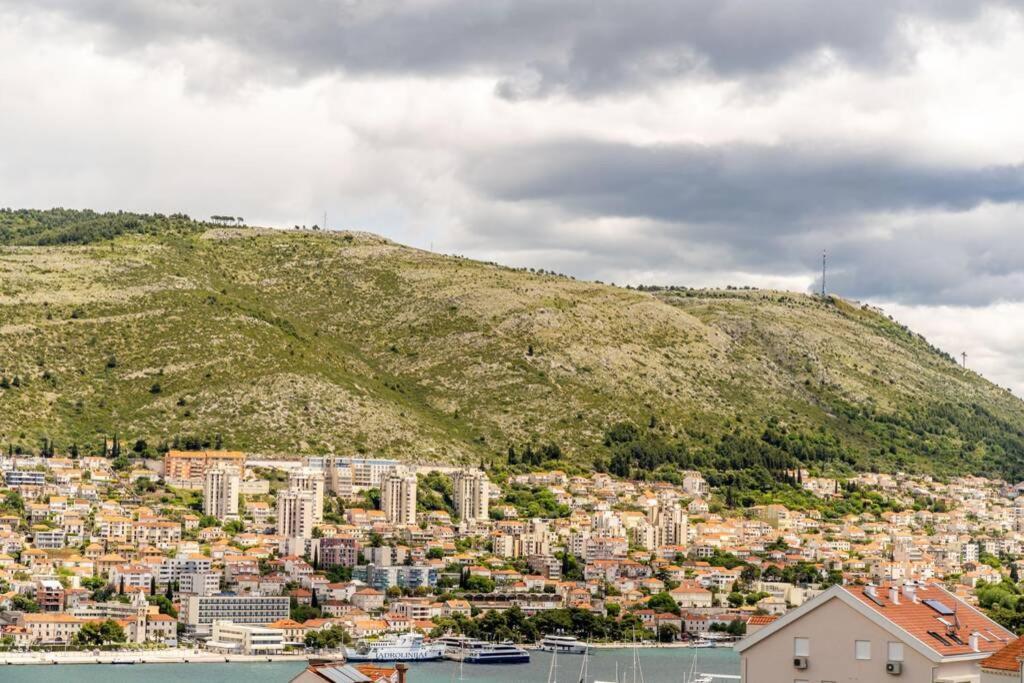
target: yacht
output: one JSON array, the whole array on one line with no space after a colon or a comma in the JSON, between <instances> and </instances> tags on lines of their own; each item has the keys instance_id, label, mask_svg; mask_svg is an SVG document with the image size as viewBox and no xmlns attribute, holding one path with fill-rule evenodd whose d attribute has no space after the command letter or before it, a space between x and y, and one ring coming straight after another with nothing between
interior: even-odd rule
<instances>
[{"instance_id":1,"label":"yacht","mask_svg":"<svg viewBox=\"0 0 1024 683\"><path fill-rule=\"evenodd\" d=\"M446 649L444 643L425 643L422 634L407 633L397 636L393 636L373 641L365 641L360 643L354 648L346 648L346 658L350 661L368 661L389 662L439 660L443 657Z\"/></svg>"},{"instance_id":2,"label":"yacht","mask_svg":"<svg viewBox=\"0 0 1024 683\"><path fill-rule=\"evenodd\" d=\"M447 636L437 641L445 647L444 656L448 659L468 664L507 664L528 663L530 659L530 653L510 642L493 643L467 638L463 636Z\"/></svg>"},{"instance_id":3,"label":"yacht","mask_svg":"<svg viewBox=\"0 0 1024 683\"><path fill-rule=\"evenodd\" d=\"M574 637L570 636L554 635L549 635L544 637L541 643L541 649L547 651L556 652L562 654L584 654L587 649L586 643L580 641Z\"/></svg>"}]
</instances>

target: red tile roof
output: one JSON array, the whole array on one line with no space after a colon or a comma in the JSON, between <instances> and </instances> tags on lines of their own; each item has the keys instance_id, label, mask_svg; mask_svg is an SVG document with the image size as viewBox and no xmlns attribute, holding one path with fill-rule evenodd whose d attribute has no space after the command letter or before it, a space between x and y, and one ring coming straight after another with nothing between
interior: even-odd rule
<instances>
[{"instance_id":1,"label":"red tile roof","mask_svg":"<svg viewBox=\"0 0 1024 683\"><path fill-rule=\"evenodd\" d=\"M1020 672L1021 659L1024 655L1024 638L1018 638L1005 646L983 662L982 667L986 669L990 669L1013 672Z\"/></svg>"},{"instance_id":2,"label":"red tile roof","mask_svg":"<svg viewBox=\"0 0 1024 683\"><path fill-rule=\"evenodd\" d=\"M755 614L750 617L748 621L748 625L753 626L763 626L772 623L778 619L778 615L759 615Z\"/></svg>"},{"instance_id":3,"label":"red tile roof","mask_svg":"<svg viewBox=\"0 0 1024 683\"><path fill-rule=\"evenodd\" d=\"M911 600L904 591L900 591L897 603L891 600L890 585L875 587L873 600L867 586L848 586L845 590L869 608L916 638L941 656L951 656L971 654L970 637L972 633L979 633L978 648L980 652L996 652L1015 638L1013 634L959 599L938 584L925 584L914 587L915 599ZM941 614L924 602L932 600L940 602L955 613Z\"/></svg>"}]
</instances>

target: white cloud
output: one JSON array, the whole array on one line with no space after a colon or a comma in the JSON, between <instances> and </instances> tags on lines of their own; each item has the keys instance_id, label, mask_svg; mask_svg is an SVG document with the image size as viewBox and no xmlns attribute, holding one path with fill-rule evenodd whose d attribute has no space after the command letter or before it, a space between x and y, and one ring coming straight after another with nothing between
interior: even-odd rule
<instances>
[{"instance_id":1,"label":"white cloud","mask_svg":"<svg viewBox=\"0 0 1024 683\"><path fill-rule=\"evenodd\" d=\"M601 22L543 25L554 62L538 66L534 33L503 28L499 7L471 19L498 28L492 37L449 25L431 41L386 45L391 52L345 52L341 39L318 53L303 41L321 28L300 16L283 24L274 44L255 45L243 30L224 36L213 29L220 14L191 6L85 0L70 5L48 0L31 8L0 0L0 186L7 206L63 206L244 216L251 221L282 226L319 223L327 210L331 226L370 229L415 245L624 284L752 285L805 290L815 281L822 247L834 251L835 281L850 297L888 300L887 308L951 352L968 350L969 364L1001 384L1024 389L1024 368L1015 351L1024 341L1024 259L1018 257L1020 206L1007 196L960 213L932 205L891 212L875 209L853 217L826 215L805 230L774 241L762 220L696 233L691 224L609 214L581 215L565 202L534 203L487 197L463 173L468 160L493 158L500 149L536 147L567 139L631 146L770 146L837 151L837 164L849 150L917 167L961 169L1019 165L1024 158L1024 138L1017 133L1024 106L1018 66L1024 62L1024 28L1019 14L1008 9L927 11L906 1L897 28L868 21L840 37L828 15L803 28L825 37L795 46L769 41L771 70L753 68L752 47L725 40L700 45L703 67L680 75L666 67L678 46L659 34L660 52L643 53L643 32L658 26L655 13L631 24L640 34L607 29L608 50L657 67L642 78L609 68L604 58L581 49L600 35ZM739 5L690 2L688 12L717 7L710 37L757 19ZM509 99L495 95L499 85L518 73L530 94L545 96ZM390 37L418 27L406 14L394 25L373 26ZM534 3L526 27L541 20L554 2ZM359 20L377 19L405 6L393 1ZM290 11L288 3L269 3L267 16ZM436 0L416 11L445 10L451 2ZM604 169L583 167L574 172L592 175ZM818 208L809 192L804 207Z\"/></svg>"}]
</instances>

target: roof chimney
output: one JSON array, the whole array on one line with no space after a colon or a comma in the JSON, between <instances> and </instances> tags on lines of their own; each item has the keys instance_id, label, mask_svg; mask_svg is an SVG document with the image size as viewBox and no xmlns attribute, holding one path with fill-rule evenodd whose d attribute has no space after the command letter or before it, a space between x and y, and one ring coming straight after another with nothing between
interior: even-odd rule
<instances>
[{"instance_id":1,"label":"roof chimney","mask_svg":"<svg viewBox=\"0 0 1024 683\"><path fill-rule=\"evenodd\" d=\"M972 651L976 652L980 652L979 643L979 636L978 632L972 632L969 638L969 645Z\"/></svg>"},{"instance_id":2,"label":"roof chimney","mask_svg":"<svg viewBox=\"0 0 1024 683\"><path fill-rule=\"evenodd\" d=\"M865 594L872 598L876 598L876 587L872 584L868 584L864 589Z\"/></svg>"},{"instance_id":3,"label":"roof chimney","mask_svg":"<svg viewBox=\"0 0 1024 683\"><path fill-rule=\"evenodd\" d=\"M916 587L911 583L906 583L903 588L904 596L910 601L914 603L918 602L917 601L916 592Z\"/></svg>"},{"instance_id":4,"label":"roof chimney","mask_svg":"<svg viewBox=\"0 0 1024 683\"><path fill-rule=\"evenodd\" d=\"M896 585L891 585L889 591L889 596L890 602L894 605L899 605L900 603L899 599L900 593L899 589Z\"/></svg>"},{"instance_id":5,"label":"roof chimney","mask_svg":"<svg viewBox=\"0 0 1024 683\"><path fill-rule=\"evenodd\" d=\"M396 664L396 669L398 673L398 683L406 683L406 678L407 672L409 668L407 664L403 663Z\"/></svg>"}]
</instances>

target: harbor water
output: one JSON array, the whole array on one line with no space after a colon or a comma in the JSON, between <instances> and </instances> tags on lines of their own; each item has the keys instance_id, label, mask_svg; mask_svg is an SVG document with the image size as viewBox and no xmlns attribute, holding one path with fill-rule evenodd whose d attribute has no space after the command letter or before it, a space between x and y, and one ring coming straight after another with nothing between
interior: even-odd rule
<instances>
[{"instance_id":1,"label":"harbor water","mask_svg":"<svg viewBox=\"0 0 1024 683\"><path fill-rule=\"evenodd\" d=\"M111 683L124 681L146 683L285 683L306 667L301 663L225 663L217 664L59 665L31 666L0 666L0 682L5 683ZM739 657L731 648L698 649L676 648L637 649L641 668L635 680L647 683L682 683L696 655L698 672L739 675ZM519 665L466 665L462 667L461 680L471 683L547 683L551 654L531 650L531 663ZM617 670L620 683L633 683L632 649L596 649L591 651L588 680L614 681ZM450 683L460 680L459 666L451 661L410 663L409 683ZM578 683L582 655L559 655L554 679L563 683Z\"/></svg>"}]
</instances>

